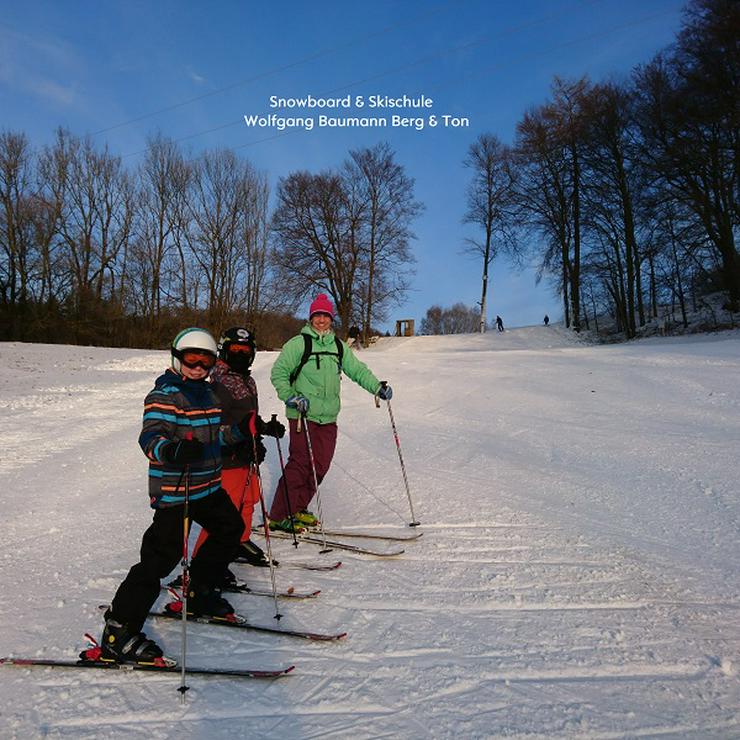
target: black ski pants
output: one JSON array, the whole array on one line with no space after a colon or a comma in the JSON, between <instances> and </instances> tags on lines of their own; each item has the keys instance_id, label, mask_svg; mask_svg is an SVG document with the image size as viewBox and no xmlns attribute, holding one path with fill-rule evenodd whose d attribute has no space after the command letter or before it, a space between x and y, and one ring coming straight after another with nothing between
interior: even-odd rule
<instances>
[{"instance_id":1,"label":"black ski pants","mask_svg":"<svg viewBox=\"0 0 740 740\"><path fill-rule=\"evenodd\" d=\"M160 594L160 581L169 574L182 559L183 549L184 506L175 506L155 510L152 524L143 535L140 553L140 562L133 566L119 587L111 605L111 611L114 618L125 625L133 632L140 632L150 610ZM227 493L222 489L206 497L189 503L190 520L196 522L209 532L209 536L199 549L191 564L190 575L193 587L207 589L217 584L237 552L244 526L242 519Z\"/></svg>"}]
</instances>

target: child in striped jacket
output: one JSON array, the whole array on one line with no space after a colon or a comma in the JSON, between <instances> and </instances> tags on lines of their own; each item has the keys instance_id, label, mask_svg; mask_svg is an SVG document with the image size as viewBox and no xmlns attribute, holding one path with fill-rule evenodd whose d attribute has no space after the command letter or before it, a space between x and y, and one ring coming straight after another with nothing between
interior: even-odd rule
<instances>
[{"instance_id":1,"label":"child in striped jacket","mask_svg":"<svg viewBox=\"0 0 740 740\"><path fill-rule=\"evenodd\" d=\"M250 439L248 423L226 427L221 426L221 412L217 398L207 378L216 361L217 349L214 338L204 329L191 328L180 332L172 344L172 366L159 378L145 400L140 446L149 459L149 499L154 512L152 524L143 535L139 563L133 566L119 588L105 617L106 622L101 643L101 659L118 662L159 663L163 655L161 648L142 632L144 621L160 593L160 580L170 573L182 558L184 529L184 502L187 494L190 520L199 524L211 534L192 560L188 593L188 611L197 615L228 616L234 609L220 594L219 584L224 572L236 553L244 527L241 517L221 485L221 447Z\"/></svg>"}]
</instances>

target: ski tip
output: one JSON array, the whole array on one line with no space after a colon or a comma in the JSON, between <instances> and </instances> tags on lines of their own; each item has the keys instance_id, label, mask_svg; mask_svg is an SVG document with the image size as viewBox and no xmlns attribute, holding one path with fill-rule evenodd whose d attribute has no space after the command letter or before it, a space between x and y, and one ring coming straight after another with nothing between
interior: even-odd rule
<instances>
[{"instance_id":1,"label":"ski tip","mask_svg":"<svg viewBox=\"0 0 740 740\"><path fill-rule=\"evenodd\" d=\"M250 675L255 678L278 678L292 673L296 668L295 664L284 668L272 670L255 671L251 671Z\"/></svg>"},{"instance_id":2,"label":"ski tip","mask_svg":"<svg viewBox=\"0 0 740 740\"><path fill-rule=\"evenodd\" d=\"M300 633L293 633L312 641L328 642L341 640L347 637L348 633L344 632L335 634L313 633L309 632L302 632Z\"/></svg>"}]
</instances>

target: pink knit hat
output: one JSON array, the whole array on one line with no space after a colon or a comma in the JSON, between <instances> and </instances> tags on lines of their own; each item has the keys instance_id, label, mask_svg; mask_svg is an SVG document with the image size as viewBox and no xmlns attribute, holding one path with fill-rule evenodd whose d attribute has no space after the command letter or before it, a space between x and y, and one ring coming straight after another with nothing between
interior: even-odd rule
<instances>
[{"instance_id":1,"label":"pink knit hat","mask_svg":"<svg viewBox=\"0 0 740 740\"><path fill-rule=\"evenodd\" d=\"M310 305L309 315L309 319L316 313L327 313L333 320L335 316L335 310L334 306L325 293L320 293Z\"/></svg>"}]
</instances>

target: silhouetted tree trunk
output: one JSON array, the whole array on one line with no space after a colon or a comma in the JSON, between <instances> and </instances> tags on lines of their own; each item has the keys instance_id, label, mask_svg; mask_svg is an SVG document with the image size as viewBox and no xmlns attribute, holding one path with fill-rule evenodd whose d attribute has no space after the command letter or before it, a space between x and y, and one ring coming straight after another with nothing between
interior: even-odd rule
<instances>
[{"instance_id":1,"label":"silhouetted tree trunk","mask_svg":"<svg viewBox=\"0 0 740 740\"><path fill-rule=\"evenodd\" d=\"M483 241L469 239L466 251L482 258L482 282L480 306L479 330L482 334L486 328L487 299L489 283L489 268L501 248L512 250L514 245L510 235L512 217L511 212L514 200L514 173L511 163L511 152L493 134L481 134L469 148L463 165L472 171L472 178L467 190L467 208L463 221L480 227L483 232ZM498 240L494 242L494 236L499 236Z\"/></svg>"}]
</instances>

